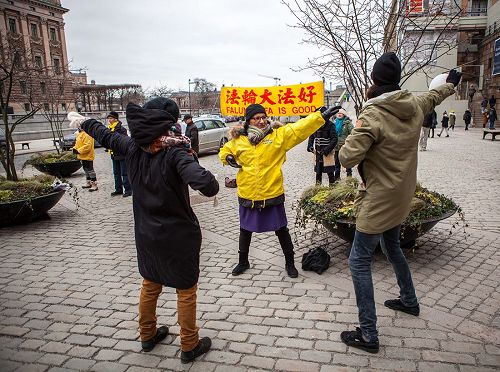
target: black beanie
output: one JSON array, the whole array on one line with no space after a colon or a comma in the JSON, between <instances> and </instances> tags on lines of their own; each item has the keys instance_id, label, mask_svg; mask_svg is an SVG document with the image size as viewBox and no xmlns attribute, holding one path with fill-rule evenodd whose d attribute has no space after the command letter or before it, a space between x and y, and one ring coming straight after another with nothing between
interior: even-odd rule
<instances>
[{"instance_id":1,"label":"black beanie","mask_svg":"<svg viewBox=\"0 0 500 372\"><path fill-rule=\"evenodd\" d=\"M174 100L167 98L161 97L157 97L145 103L143 106L144 109L155 109L162 110L167 112L174 117L175 121L177 121L180 115L179 108L177 104Z\"/></svg>"},{"instance_id":2,"label":"black beanie","mask_svg":"<svg viewBox=\"0 0 500 372\"><path fill-rule=\"evenodd\" d=\"M379 86L392 85L398 85L401 79L401 64L398 58L394 52L387 52L389 53L384 53L381 57L377 59L373 67L371 75L373 81L375 85Z\"/></svg>"},{"instance_id":3,"label":"black beanie","mask_svg":"<svg viewBox=\"0 0 500 372\"><path fill-rule=\"evenodd\" d=\"M111 111L107 116L107 118L116 118L114 119L118 120L119 116L117 112L113 111Z\"/></svg>"},{"instance_id":4,"label":"black beanie","mask_svg":"<svg viewBox=\"0 0 500 372\"><path fill-rule=\"evenodd\" d=\"M258 104L250 104L246 109L245 114L245 118L247 123L249 122L252 117L258 113L262 113L266 114L265 108L262 105Z\"/></svg>"}]
</instances>

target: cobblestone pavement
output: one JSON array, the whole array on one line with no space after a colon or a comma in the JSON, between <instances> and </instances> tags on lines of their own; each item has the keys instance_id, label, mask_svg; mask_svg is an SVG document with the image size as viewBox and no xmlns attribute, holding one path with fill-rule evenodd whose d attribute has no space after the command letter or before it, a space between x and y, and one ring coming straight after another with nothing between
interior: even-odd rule
<instances>
[{"instance_id":1,"label":"cobblestone pavement","mask_svg":"<svg viewBox=\"0 0 500 372\"><path fill-rule=\"evenodd\" d=\"M193 371L240 371L273 370L296 371L414 370L421 371L494 371L500 367L500 291L499 287L500 205L498 161L500 153L500 141L482 140L478 129L465 133L460 127L448 138L429 139L428 152L419 153L419 180L425 186L453 197L463 208L469 227L464 231L452 227L455 217L441 222L428 234L418 240L418 249L406 252L413 274L422 309L420 317L416 318L387 309L381 304L398 293L392 269L380 253L373 260L381 349L376 355L348 348L340 341L340 332L357 325L357 310L347 262L349 245L322 230L316 231L312 227L300 232L294 228L295 213L293 205L303 189L313 182L312 161L303 144L292 150L284 167L289 227L296 237L297 261L302 253L313 247L324 246L332 256L332 267L322 275L301 271L298 279L289 279L284 272L284 261L275 234L255 234L251 247L251 269L237 278L230 275L237 258L238 218L235 190L222 187L216 208L211 201L194 194L192 200L203 229L203 239L198 314L201 336L213 337L213 350L192 365L180 365L175 291L166 288L159 300L158 323L170 325L171 335L151 353L141 353L137 329L137 312L140 278L136 266L131 199L111 198L112 184L110 161L101 149L97 151L96 168L101 189L97 193L78 192L80 208L75 207L74 198L68 195L50 212L51 218L27 225L0 229L0 371L41 371L83 370L112 371L188 370ZM216 154L201 157L201 164L223 177L235 175L233 169L220 166ZM83 172L79 171L71 180L76 184L83 182Z\"/></svg>"}]
</instances>

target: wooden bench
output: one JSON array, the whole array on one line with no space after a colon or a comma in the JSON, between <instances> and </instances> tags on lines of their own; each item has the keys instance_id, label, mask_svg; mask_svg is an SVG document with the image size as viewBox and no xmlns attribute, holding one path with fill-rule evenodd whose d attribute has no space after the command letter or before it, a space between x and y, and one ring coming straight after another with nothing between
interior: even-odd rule
<instances>
[{"instance_id":1,"label":"wooden bench","mask_svg":"<svg viewBox=\"0 0 500 372\"><path fill-rule=\"evenodd\" d=\"M483 132L483 139L485 139L485 137L487 134L491 134L492 136L492 141L494 141L497 134L500 134L500 129L484 129Z\"/></svg>"},{"instance_id":2,"label":"wooden bench","mask_svg":"<svg viewBox=\"0 0 500 372\"><path fill-rule=\"evenodd\" d=\"M23 142L21 143L21 147L22 151L26 146L28 150L29 148L30 150L30 142Z\"/></svg>"}]
</instances>

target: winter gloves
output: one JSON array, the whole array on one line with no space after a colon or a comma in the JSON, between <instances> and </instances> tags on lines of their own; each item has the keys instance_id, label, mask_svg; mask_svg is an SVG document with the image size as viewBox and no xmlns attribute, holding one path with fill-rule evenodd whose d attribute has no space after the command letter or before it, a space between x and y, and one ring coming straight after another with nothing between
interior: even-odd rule
<instances>
[{"instance_id":1,"label":"winter gloves","mask_svg":"<svg viewBox=\"0 0 500 372\"><path fill-rule=\"evenodd\" d=\"M89 119L88 118L79 114L80 113L74 112L73 111L68 113L67 117L70 122L69 127L72 128L80 128L81 124L85 121Z\"/></svg>"},{"instance_id":2,"label":"winter gloves","mask_svg":"<svg viewBox=\"0 0 500 372\"><path fill-rule=\"evenodd\" d=\"M330 118L338 113L341 108L342 110L342 106L336 106L329 108L322 107L318 110L322 113L322 116L325 121L326 122L330 120Z\"/></svg>"},{"instance_id":3,"label":"winter gloves","mask_svg":"<svg viewBox=\"0 0 500 372\"><path fill-rule=\"evenodd\" d=\"M79 153L79 151L75 148L72 149L72 150L74 154L78 155Z\"/></svg>"},{"instance_id":4,"label":"winter gloves","mask_svg":"<svg viewBox=\"0 0 500 372\"><path fill-rule=\"evenodd\" d=\"M226 158L227 163L232 167L235 168L242 168L236 161L233 155L227 155Z\"/></svg>"},{"instance_id":5,"label":"winter gloves","mask_svg":"<svg viewBox=\"0 0 500 372\"><path fill-rule=\"evenodd\" d=\"M461 79L462 75L462 73L457 71L454 69L452 69L449 73L447 78L446 79L446 83L453 83L455 87L458 85Z\"/></svg>"}]
</instances>

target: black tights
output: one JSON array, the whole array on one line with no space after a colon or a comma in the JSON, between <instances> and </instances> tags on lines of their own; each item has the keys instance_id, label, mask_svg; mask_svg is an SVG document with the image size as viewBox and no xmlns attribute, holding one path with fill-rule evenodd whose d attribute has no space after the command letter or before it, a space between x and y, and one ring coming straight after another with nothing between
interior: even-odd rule
<instances>
[{"instance_id":1,"label":"black tights","mask_svg":"<svg viewBox=\"0 0 500 372\"><path fill-rule=\"evenodd\" d=\"M294 253L294 249L292 240L290 235L289 230L286 226L285 226L274 232L278 238L285 257L293 257ZM240 227L239 244L239 249L240 257L243 255L248 261L248 254L252 236L252 232L244 229Z\"/></svg>"}]
</instances>

